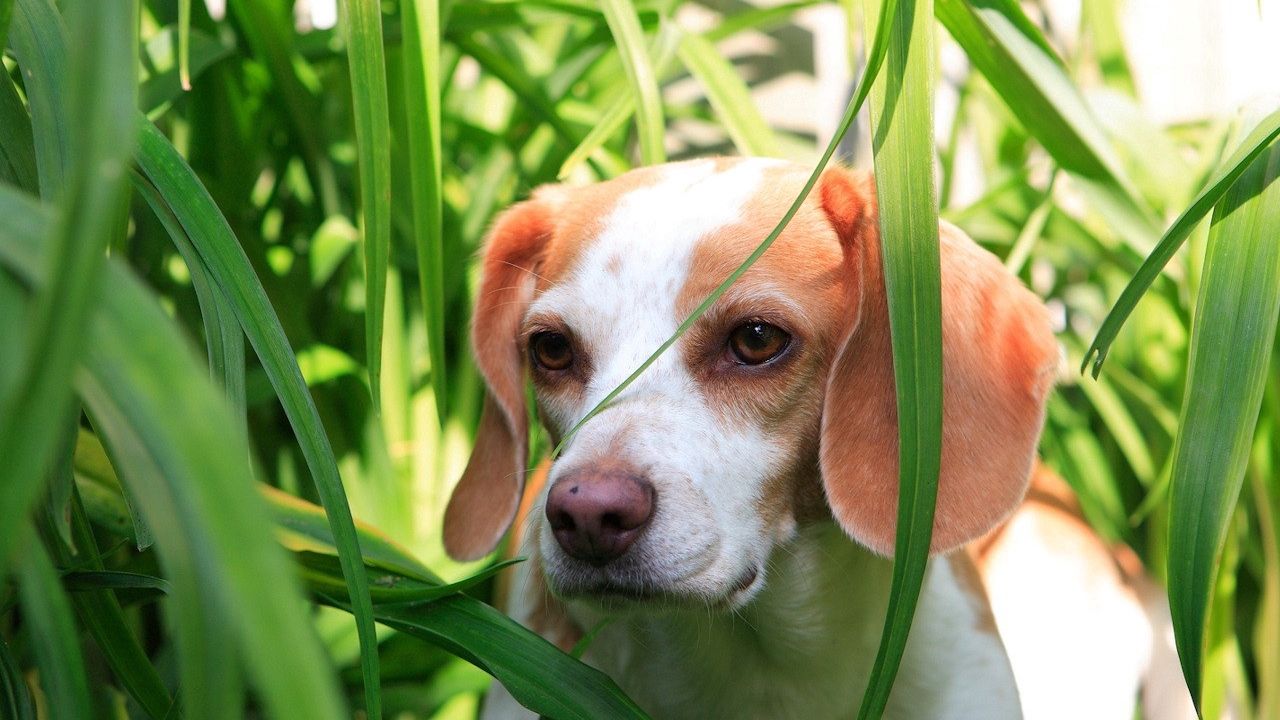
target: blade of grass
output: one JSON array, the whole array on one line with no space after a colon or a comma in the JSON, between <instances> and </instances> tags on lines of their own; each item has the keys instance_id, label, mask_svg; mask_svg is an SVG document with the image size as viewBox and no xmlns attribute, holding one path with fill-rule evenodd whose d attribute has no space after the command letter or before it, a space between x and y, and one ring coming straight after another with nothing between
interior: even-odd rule
<instances>
[{"instance_id":1,"label":"blade of grass","mask_svg":"<svg viewBox=\"0 0 1280 720\"><path fill-rule=\"evenodd\" d=\"M19 379L8 396L0 399L0 456L6 459L6 481L0 484L0 506L14 513L11 517L22 517L39 496L56 442L56 433L72 402L70 377L82 349L105 250L124 196L124 174L132 147L135 80L134 3L126 1L108 3L86 0L64 5L79 39L66 58L66 86L72 90L65 98L49 97L48 106L66 109L67 133L67 187L57 195L61 203L57 222L48 235L53 248L48 269L50 282L35 296L28 325L27 352ZM60 44L61 27L52 9L32 0L21 0L18 12L29 38L37 32ZM0 568L8 561L24 525L20 522L0 522ZM49 78L32 79L34 84L44 83L49 91ZM38 52L56 54L58 47L42 48Z\"/></svg>"},{"instance_id":2,"label":"blade of grass","mask_svg":"<svg viewBox=\"0 0 1280 720\"><path fill-rule=\"evenodd\" d=\"M1089 189L1096 208L1106 213L1125 241L1142 252L1148 251L1156 235L1155 223L1096 117L1037 27L1028 20L1018 4L1009 0L939 0L936 6L937 17L1021 123L1063 168Z\"/></svg>"},{"instance_id":3,"label":"blade of grass","mask_svg":"<svg viewBox=\"0 0 1280 720\"><path fill-rule=\"evenodd\" d=\"M68 147L67 109L65 101L68 72L63 21L50 4L41 0L15 0L10 35L11 49L23 73L31 127L34 134L34 152L41 196L50 199L59 198L65 185L66 162L64 157Z\"/></svg>"},{"instance_id":4,"label":"blade of grass","mask_svg":"<svg viewBox=\"0 0 1280 720\"><path fill-rule=\"evenodd\" d=\"M18 588L25 621L29 626L29 636L40 671L40 678L50 717L65 718L91 718L88 685L77 631L67 597L60 585L56 572L45 550L24 522L25 548L16 561Z\"/></svg>"},{"instance_id":5,"label":"blade of grass","mask_svg":"<svg viewBox=\"0 0 1280 720\"><path fill-rule=\"evenodd\" d=\"M191 88L190 50L191 0L178 0L178 69L181 89L188 92Z\"/></svg>"},{"instance_id":6,"label":"blade of grass","mask_svg":"<svg viewBox=\"0 0 1280 720\"><path fill-rule=\"evenodd\" d=\"M732 64L720 54L713 44L699 35L686 34L679 43L679 56L685 67L702 84L712 108L737 148L743 155L776 156L778 152L777 140L750 96L749 89Z\"/></svg>"},{"instance_id":7,"label":"blade of grass","mask_svg":"<svg viewBox=\"0 0 1280 720\"><path fill-rule=\"evenodd\" d=\"M883 715L908 639L929 556L941 455L942 411L942 354L939 228L936 189L934 185L933 91L934 59L932 0L899 3L891 19L884 73L872 88L870 114L883 261L897 397L899 445L899 498L893 570L887 614L876 659L859 712L859 718L878 718ZM869 23L874 3L866 4Z\"/></svg>"},{"instance_id":8,"label":"blade of grass","mask_svg":"<svg viewBox=\"0 0 1280 720\"><path fill-rule=\"evenodd\" d=\"M563 162L557 174L557 179L564 179L598 150L622 128L635 111L637 97L632 93L622 93L600 117L593 127ZM678 46L683 34L675 24L669 24L660 29L654 43L653 57L655 70L660 77L665 76L673 64Z\"/></svg>"},{"instance_id":9,"label":"blade of grass","mask_svg":"<svg viewBox=\"0 0 1280 720\"><path fill-rule=\"evenodd\" d=\"M34 705L28 688L8 643L0 636L0 709L2 716L16 720L37 720Z\"/></svg>"},{"instance_id":10,"label":"blade of grass","mask_svg":"<svg viewBox=\"0 0 1280 720\"><path fill-rule=\"evenodd\" d=\"M445 345L445 314L441 123L440 52L440 10L438 0L405 0L401 4L402 19L405 110L408 118L409 160L411 181L415 244L417 252L421 301L427 330L427 342L431 368L431 381L438 419L442 427L447 421L446 405L448 390Z\"/></svg>"},{"instance_id":11,"label":"blade of grass","mask_svg":"<svg viewBox=\"0 0 1280 720\"><path fill-rule=\"evenodd\" d=\"M597 415L628 387L705 314L710 308L770 247L802 206L854 121L865 100L886 56L889 19L900 0L885 0L885 7L878 24L874 42L868 55L868 62L851 98L841 122L802 189L778 223L743 262L677 327L676 331L653 352L645 361L570 428L553 450L552 456L556 457L583 426Z\"/></svg>"},{"instance_id":12,"label":"blade of grass","mask_svg":"<svg viewBox=\"0 0 1280 720\"><path fill-rule=\"evenodd\" d=\"M342 701L308 619L297 611L303 600L286 558L269 536L270 521L253 487L243 438L226 429L233 425L229 410L180 332L141 283L115 259L107 263L94 303L98 310L89 329L83 367L75 382L95 427L108 430L108 444L132 447L132 452L114 454L118 458L140 458L156 469L123 473L156 535L160 562L173 586L179 649L187 663L204 658L208 643L232 633L270 715L336 719L342 716ZM28 286L38 286L49 250L42 241L45 227L54 222L50 208L0 185L0 263L14 271ZM203 627L218 634L199 643L186 632ZM271 582L271 593L262 592L263 580Z\"/></svg>"},{"instance_id":13,"label":"blade of grass","mask_svg":"<svg viewBox=\"0 0 1280 720\"><path fill-rule=\"evenodd\" d=\"M390 159L390 133L380 0L341 0L351 83L360 191L361 225L365 254L365 302L366 362L374 411L381 412L381 366L387 267L390 248L391 186ZM376 686L376 655L372 655L372 664L367 670L366 683L375 686L368 694L369 712L374 718L380 717L380 703Z\"/></svg>"},{"instance_id":14,"label":"blade of grass","mask_svg":"<svg viewBox=\"0 0 1280 720\"><path fill-rule=\"evenodd\" d=\"M1104 320L1083 359L1082 373L1092 364L1092 372L1095 377L1100 371L1110 346L1138 302L1195 227L1223 197L1260 154L1280 135L1280 111L1276 111L1259 122L1232 154L1217 170L1194 199L1165 232L1156 246L1130 281Z\"/></svg>"},{"instance_id":15,"label":"blade of grass","mask_svg":"<svg viewBox=\"0 0 1280 720\"><path fill-rule=\"evenodd\" d=\"M13 82L7 73L0 73L0 178L6 179L26 191L34 194L38 192L38 180L31 120Z\"/></svg>"},{"instance_id":16,"label":"blade of grass","mask_svg":"<svg viewBox=\"0 0 1280 720\"><path fill-rule=\"evenodd\" d=\"M518 702L541 715L562 720L610 718L644 718L648 717L606 675L574 659L495 609L465 595L453 595L424 605L379 605L376 610L379 622L443 648L484 670L499 680ZM347 609L338 599L321 596L322 601L335 607Z\"/></svg>"},{"instance_id":17,"label":"blade of grass","mask_svg":"<svg viewBox=\"0 0 1280 720\"><path fill-rule=\"evenodd\" d=\"M600 6L618 49L623 68L636 99L638 111L636 118L641 161L645 165L659 164L666 160L664 141L665 133L661 95L651 59L645 47L643 32L634 5L626 0L600 0Z\"/></svg>"},{"instance_id":18,"label":"blade of grass","mask_svg":"<svg viewBox=\"0 0 1280 720\"><path fill-rule=\"evenodd\" d=\"M1280 171L1280 148L1254 158L1215 207L1192 332L1190 358L1183 407L1173 451L1173 467L1170 485L1170 536L1168 550L1168 578L1170 609L1184 675L1199 708L1202 685L1206 617L1214 582L1216 564L1239 492L1248 460L1280 312L1280 183L1274 182Z\"/></svg>"},{"instance_id":19,"label":"blade of grass","mask_svg":"<svg viewBox=\"0 0 1280 720\"><path fill-rule=\"evenodd\" d=\"M244 419L246 411L244 334L233 312L211 278L203 260L192 244L181 224L155 188L147 179L135 171L131 173L134 188L152 210L170 236L187 266L200 309L211 376L220 382L235 413L241 433L247 432Z\"/></svg>"},{"instance_id":20,"label":"blade of grass","mask_svg":"<svg viewBox=\"0 0 1280 720\"><path fill-rule=\"evenodd\" d=\"M332 448L289 342L264 290L224 216L186 162L153 124L139 117L139 165L181 223L234 312L260 360L292 426L326 512L350 586L363 655L376 656L377 641L374 629L366 575L361 571L360 548L351 513ZM361 667L376 666L376 659Z\"/></svg>"}]
</instances>

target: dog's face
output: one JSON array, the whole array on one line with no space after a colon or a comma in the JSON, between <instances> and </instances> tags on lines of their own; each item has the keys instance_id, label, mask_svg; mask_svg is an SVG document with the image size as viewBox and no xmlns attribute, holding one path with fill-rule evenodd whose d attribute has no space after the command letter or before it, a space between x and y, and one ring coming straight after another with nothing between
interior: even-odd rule
<instances>
[{"instance_id":1,"label":"dog's face","mask_svg":"<svg viewBox=\"0 0 1280 720\"><path fill-rule=\"evenodd\" d=\"M833 169L767 253L630 386L572 436L552 468L530 529L550 587L563 596L740 606L763 586L769 552L801 523L832 516L856 539L884 554L892 549L897 483L896 404L870 181ZM648 168L586 188L546 188L499 220L489 242L474 332L477 357L490 391L473 458L451 502L446 521L446 546L458 557L488 553L512 520L526 461L523 378L531 379L540 419L557 442L648 358L775 226L808 176L802 167L766 160L707 160ZM944 456L934 549L947 550L987 530L1013 508L1025 487L1055 351L1039 303L973 243L950 228L943 233L944 301L962 310L943 317L947 353Z\"/></svg>"}]
</instances>

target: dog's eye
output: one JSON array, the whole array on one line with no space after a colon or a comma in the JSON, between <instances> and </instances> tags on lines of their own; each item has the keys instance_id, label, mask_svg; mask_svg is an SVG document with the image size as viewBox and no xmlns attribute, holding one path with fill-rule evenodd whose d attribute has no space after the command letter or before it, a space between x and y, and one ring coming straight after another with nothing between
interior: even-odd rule
<instances>
[{"instance_id":1,"label":"dog's eye","mask_svg":"<svg viewBox=\"0 0 1280 720\"><path fill-rule=\"evenodd\" d=\"M761 322L750 322L737 327L729 337L729 347L736 361L746 365L758 365L768 362L782 353L790 343L790 336L784 331L776 326Z\"/></svg>"},{"instance_id":2,"label":"dog's eye","mask_svg":"<svg viewBox=\"0 0 1280 720\"><path fill-rule=\"evenodd\" d=\"M533 335L530 341L530 353L534 362L543 369L555 371L567 369L572 363L574 358L572 348L568 339L561 333L550 331L543 331Z\"/></svg>"}]
</instances>

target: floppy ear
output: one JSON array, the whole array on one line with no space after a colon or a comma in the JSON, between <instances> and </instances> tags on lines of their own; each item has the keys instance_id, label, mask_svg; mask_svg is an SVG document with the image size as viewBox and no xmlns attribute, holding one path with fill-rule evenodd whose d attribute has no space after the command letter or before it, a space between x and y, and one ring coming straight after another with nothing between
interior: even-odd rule
<instances>
[{"instance_id":1,"label":"floppy ear","mask_svg":"<svg viewBox=\"0 0 1280 720\"><path fill-rule=\"evenodd\" d=\"M487 389L472 455L446 509L443 534L445 549L456 560L476 560L492 551L513 521L524 484L528 450L528 427L524 388L524 362L517 336L520 321L532 299L538 263L554 229L553 210L548 202L536 198L512 207L499 217L492 230L484 253L481 288L477 300L472 332L473 350Z\"/></svg>"},{"instance_id":2,"label":"floppy ear","mask_svg":"<svg viewBox=\"0 0 1280 720\"><path fill-rule=\"evenodd\" d=\"M947 552L981 536L1011 513L1025 493L1058 355L1044 305L993 257L952 225L943 223L940 233L943 367L943 435L940 476L931 552ZM894 551L898 492L898 420L888 315L872 182L839 168L825 172L819 189L822 207L838 233L844 252L847 318L829 374L823 411L820 462L824 486L833 515L849 535L876 552L888 556Z\"/></svg>"}]
</instances>

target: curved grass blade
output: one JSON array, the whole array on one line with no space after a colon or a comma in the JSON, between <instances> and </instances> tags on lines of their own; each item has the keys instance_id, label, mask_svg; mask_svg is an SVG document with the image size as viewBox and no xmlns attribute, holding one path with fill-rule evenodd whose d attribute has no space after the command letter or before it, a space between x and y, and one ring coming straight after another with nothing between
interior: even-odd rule
<instances>
[{"instance_id":1,"label":"curved grass blade","mask_svg":"<svg viewBox=\"0 0 1280 720\"><path fill-rule=\"evenodd\" d=\"M269 536L270 521L250 479L247 447L242 438L225 429L233 425L227 406L207 377L185 339L139 281L114 260L104 266L103 281L94 299L98 310L90 326L82 372L77 374L77 386L92 420L113 446L130 445L135 452L114 454L118 458L139 458L155 469L124 472L157 538L156 549L173 589L174 620L183 659L199 661L211 642L232 632L267 710L275 717L341 718L343 705L327 663L307 619L296 611L303 601L286 558ZM0 261L29 286L36 286L49 249L42 244L43 227L53 222L48 207L0 185ZM216 634L194 644L188 631L201 627ZM270 581L272 592L262 593L263 581Z\"/></svg>"},{"instance_id":2,"label":"curved grass blade","mask_svg":"<svg viewBox=\"0 0 1280 720\"><path fill-rule=\"evenodd\" d=\"M622 128L635 111L637 97L632 93L622 93L600 117L592 128L563 162L557 174L557 179L564 179L598 150ZM673 63L679 43L683 34L675 24L669 24L660 29L655 40L653 53L655 70L660 77L665 76Z\"/></svg>"},{"instance_id":3,"label":"curved grass blade","mask_svg":"<svg viewBox=\"0 0 1280 720\"><path fill-rule=\"evenodd\" d=\"M430 603L381 605L375 608L379 622L443 648L493 675L521 704L539 714L559 720L579 720L646 718L645 713L628 698L608 676L576 660L490 606L463 595L452 595ZM322 602L346 610L342 601L321 595Z\"/></svg>"},{"instance_id":4,"label":"curved grass blade","mask_svg":"<svg viewBox=\"0 0 1280 720\"><path fill-rule=\"evenodd\" d=\"M643 32L633 4L625 0L601 0L600 5L617 47L625 73L635 96L638 110L637 123L641 161L645 165L659 164L666 160L664 141L664 124L661 95L651 59L645 47Z\"/></svg>"},{"instance_id":5,"label":"curved grass blade","mask_svg":"<svg viewBox=\"0 0 1280 720\"><path fill-rule=\"evenodd\" d=\"M51 3L40 0L15 0L10 33L10 47L25 77L24 83L34 140L34 150L41 196L47 199L59 198L65 185L66 164L65 155L68 151L68 137L66 95L68 73L65 34L62 17L55 12Z\"/></svg>"},{"instance_id":6,"label":"curved grass blade","mask_svg":"<svg viewBox=\"0 0 1280 720\"><path fill-rule=\"evenodd\" d=\"M936 16L1022 124L1063 169L1075 176L1100 212L1105 215L1123 239L1142 254L1150 250L1157 232L1155 221L1127 174L1105 131L1041 33L1013 0L938 0Z\"/></svg>"},{"instance_id":7,"label":"curved grass blade","mask_svg":"<svg viewBox=\"0 0 1280 720\"><path fill-rule=\"evenodd\" d=\"M859 711L859 718L882 717L905 649L928 562L940 467L942 435L942 352L939 224L933 162L933 96L934 54L932 0L923 0L880 9L891 15L884 74L872 88L870 112L880 230L897 399L899 446L899 497L893 570L888 608L875 663Z\"/></svg>"},{"instance_id":8,"label":"curved grass blade","mask_svg":"<svg viewBox=\"0 0 1280 720\"><path fill-rule=\"evenodd\" d=\"M679 57L686 68L701 84L714 111L738 150L745 155L764 156L776 156L778 152L777 139L752 100L748 87L732 64L722 56L712 43L699 35L685 34L679 45Z\"/></svg>"},{"instance_id":9,"label":"curved grass blade","mask_svg":"<svg viewBox=\"0 0 1280 720\"><path fill-rule=\"evenodd\" d=\"M363 656L375 658L366 662L376 668L377 644L366 577L362 571L360 547L333 450L279 320L249 262L221 212L189 166L154 125L139 116L139 140L138 163L183 226L224 296L228 300L275 390L290 421L328 517L350 588Z\"/></svg>"},{"instance_id":10,"label":"curved grass blade","mask_svg":"<svg viewBox=\"0 0 1280 720\"><path fill-rule=\"evenodd\" d=\"M802 206L857 116L868 95L871 85L878 73L886 55L889 18L900 0L884 0L885 5L868 58L867 64L838 127L801 191L778 223L752 252L677 328L675 332L654 351L645 361L570 428L553 450L552 457L557 456L583 426L597 415L628 387L705 314L724 293L733 284L770 248Z\"/></svg>"},{"instance_id":11,"label":"curved grass blade","mask_svg":"<svg viewBox=\"0 0 1280 720\"><path fill-rule=\"evenodd\" d=\"M405 111L408 118L408 141L415 242L417 253L421 301L426 324L432 388L438 417L442 428L445 423L448 391L445 344L445 314L441 123L440 52L440 10L438 0L404 0L401 4L402 19Z\"/></svg>"},{"instance_id":12,"label":"curved grass blade","mask_svg":"<svg viewBox=\"0 0 1280 720\"><path fill-rule=\"evenodd\" d=\"M21 720L37 720L34 704L22 674L7 642L0 636L0 716Z\"/></svg>"},{"instance_id":13,"label":"curved grass blade","mask_svg":"<svg viewBox=\"0 0 1280 720\"><path fill-rule=\"evenodd\" d=\"M30 117L26 108L18 94L16 87L7 73L0 73L0 178L8 181L27 192L38 193L38 179L34 149L34 141Z\"/></svg>"},{"instance_id":14,"label":"curved grass blade","mask_svg":"<svg viewBox=\"0 0 1280 720\"><path fill-rule=\"evenodd\" d=\"M56 572L46 552L26 523L22 523L27 546L17 559L18 591L25 621L30 626L28 634L41 672L40 676L50 716L61 718L91 718L88 687L78 635L68 600L60 585Z\"/></svg>"},{"instance_id":15,"label":"curved grass blade","mask_svg":"<svg viewBox=\"0 0 1280 720\"><path fill-rule=\"evenodd\" d=\"M134 188L146 202L173 240L189 271L193 288L196 294L203 325L207 356L211 375L220 382L235 413L241 433L246 432L245 364L244 335L235 316L210 276L203 260L195 249L181 224L152 184L135 171L131 173Z\"/></svg>"},{"instance_id":16,"label":"curved grass blade","mask_svg":"<svg viewBox=\"0 0 1280 720\"><path fill-rule=\"evenodd\" d=\"M360 187L361 223L365 254L365 301L366 360L373 408L380 413L381 401L381 368L387 269L390 246L391 209L390 130L381 18L381 0L342 0L344 26L352 88L352 97ZM369 696L369 712L375 718L380 717L380 703L376 689ZM376 654L371 675L366 674L366 684L376 684Z\"/></svg>"},{"instance_id":17,"label":"curved grass blade","mask_svg":"<svg viewBox=\"0 0 1280 720\"><path fill-rule=\"evenodd\" d=\"M1227 193L1237 179L1242 176L1254 161L1280 134L1280 111L1276 111L1259 122L1240 145L1215 173L1196 197L1165 232L1111 309L1090 346L1084 355L1081 371L1086 371L1092 361L1092 375L1098 376L1110 346L1138 302L1194 228Z\"/></svg>"},{"instance_id":18,"label":"curved grass blade","mask_svg":"<svg viewBox=\"0 0 1280 720\"><path fill-rule=\"evenodd\" d=\"M1280 146L1253 160L1215 207L1192 332L1190 358L1183 408L1174 445L1170 494L1170 534L1168 550L1168 578L1170 609L1184 675L1199 708L1202 686L1206 615L1213 589L1216 564L1241 487L1252 444L1280 312L1280 181Z\"/></svg>"},{"instance_id":19,"label":"curved grass blade","mask_svg":"<svg viewBox=\"0 0 1280 720\"><path fill-rule=\"evenodd\" d=\"M5 458L6 480L0 484L0 505L21 518L39 496L56 442L56 433L72 402L71 379L94 308L93 300L108 241L124 196L124 173L132 149L135 78L134 3L126 2L100 3L93 0L65 4L71 27L80 38L66 58L66 96L57 95L58 82L49 77L28 76L47 98L36 105L66 110L57 121L67 123L65 153L67 186L53 196L60 200L58 219L48 235L52 246L47 282L34 297L20 374L7 396L0 399L0 457ZM28 41L38 36L54 46L25 49L23 55L56 56L62 44L61 25L51 7L32 0L20 0L18 16ZM0 568L9 560L24 523L0 523ZM24 65L24 72L34 73L37 69ZM56 67L56 62L38 69Z\"/></svg>"},{"instance_id":20,"label":"curved grass blade","mask_svg":"<svg viewBox=\"0 0 1280 720\"><path fill-rule=\"evenodd\" d=\"M77 592L100 590L151 590L162 595L170 594L171 590L170 584L162 578L139 573L116 571L94 570L64 572L61 577L64 586L68 591Z\"/></svg>"}]
</instances>

